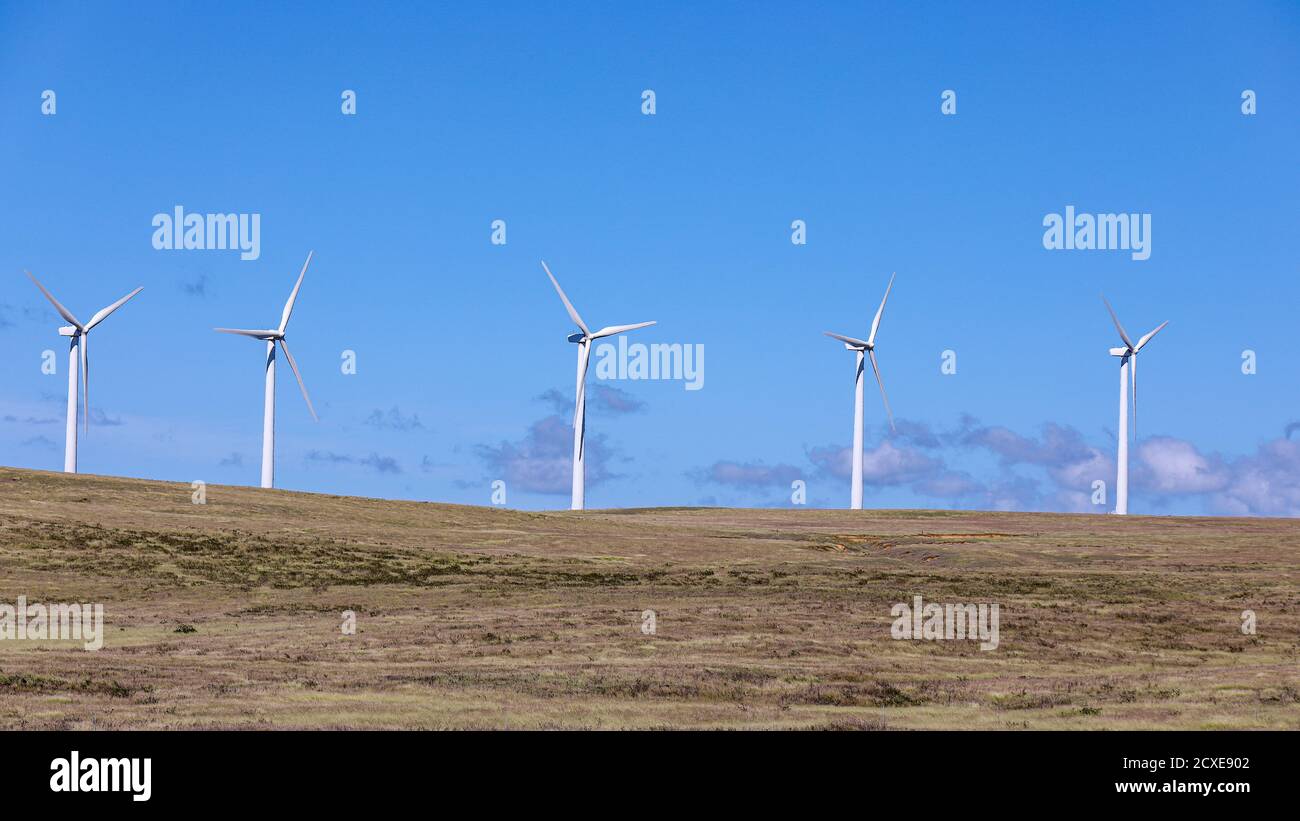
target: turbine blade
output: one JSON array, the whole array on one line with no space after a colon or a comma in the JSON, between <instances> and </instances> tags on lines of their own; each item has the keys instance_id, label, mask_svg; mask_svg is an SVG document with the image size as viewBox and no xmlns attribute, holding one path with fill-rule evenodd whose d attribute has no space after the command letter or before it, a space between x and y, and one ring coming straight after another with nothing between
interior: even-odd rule
<instances>
[{"instance_id":1,"label":"turbine blade","mask_svg":"<svg viewBox=\"0 0 1300 821\"><path fill-rule=\"evenodd\" d=\"M284 339L280 338L278 341L292 370L293 370L303 396L314 421L319 421L296 363L290 352Z\"/></svg>"},{"instance_id":2,"label":"turbine blade","mask_svg":"<svg viewBox=\"0 0 1300 821\"><path fill-rule=\"evenodd\" d=\"M626 325L608 326L597 331L591 335L591 339L596 339L615 335L625 332L657 324L657 321L650 321Z\"/></svg>"},{"instance_id":3,"label":"turbine blade","mask_svg":"<svg viewBox=\"0 0 1300 821\"><path fill-rule=\"evenodd\" d=\"M890 407L877 361L873 350L868 350L868 352L875 376L879 386L890 423L891 429L896 432L892 411Z\"/></svg>"},{"instance_id":4,"label":"turbine blade","mask_svg":"<svg viewBox=\"0 0 1300 821\"><path fill-rule=\"evenodd\" d=\"M80 330L84 330L82 324L36 279L29 271L24 271L27 275L53 305L64 320L70 323Z\"/></svg>"},{"instance_id":5,"label":"turbine blade","mask_svg":"<svg viewBox=\"0 0 1300 821\"><path fill-rule=\"evenodd\" d=\"M144 289L138 286L136 289L114 303L102 309L92 316L92 317L86 325L84 330L88 331L93 328L112 313Z\"/></svg>"},{"instance_id":6,"label":"turbine blade","mask_svg":"<svg viewBox=\"0 0 1300 821\"><path fill-rule=\"evenodd\" d=\"M311 261L314 251L309 251L309 253L295 285L287 301L283 310L281 322L279 326L279 333L284 334L293 309L299 290L308 267Z\"/></svg>"},{"instance_id":7,"label":"turbine blade","mask_svg":"<svg viewBox=\"0 0 1300 821\"><path fill-rule=\"evenodd\" d=\"M585 381L589 363L590 349L589 345L582 343L579 348L577 374L577 382L575 394L575 405L573 421L573 427L578 428L579 410L583 409L585 418Z\"/></svg>"},{"instance_id":8,"label":"turbine blade","mask_svg":"<svg viewBox=\"0 0 1300 821\"><path fill-rule=\"evenodd\" d=\"M88 434L89 417L88 406L88 335L83 332L80 336L79 344L81 365L81 373L83 404L83 422L84 432Z\"/></svg>"},{"instance_id":9,"label":"turbine blade","mask_svg":"<svg viewBox=\"0 0 1300 821\"><path fill-rule=\"evenodd\" d=\"M881 320L886 303L896 275L891 273L891 278L885 294L873 320L868 340L868 345L873 345Z\"/></svg>"},{"instance_id":10,"label":"turbine blade","mask_svg":"<svg viewBox=\"0 0 1300 821\"><path fill-rule=\"evenodd\" d=\"M827 336L833 338L855 347L865 348L868 347L869 343L862 340L829 332L823 332Z\"/></svg>"},{"instance_id":11,"label":"turbine blade","mask_svg":"<svg viewBox=\"0 0 1300 821\"><path fill-rule=\"evenodd\" d=\"M1156 334L1170 323L1166 320L1153 330L1140 338L1134 348L1135 352L1141 350L1143 346L1149 342Z\"/></svg>"},{"instance_id":12,"label":"turbine blade","mask_svg":"<svg viewBox=\"0 0 1300 821\"><path fill-rule=\"evenodd\" d=\"M213 328L214 331L231 334L247 336L264 340L277 337L279 334L278 330L268 329L259 330L249 329Z\"/></svg>"},{"instance_id":13,"label":"turbine blade","mask_svg":"<svg viewBox=\"0 0 1300 821\"><path fill-rule=\"evenodd\" d=\"M590 331L561 287L557 280L546 265L542 260L542 266L550 279L554 287L561 299L570 317L575 323L586 335L591 336Z\"/></svg>"},{"instance_id":14,"label":"turbine blade","mask_svg":"<svg viewBox=\"0 0 1300 821\"><path fill-rule=\"evenodd\" d=\"M1102 298L1109 312L1114 324L1126 346L1130 349L1135 349L1133 344L1120 322L1115 312L1110 304L1103 294Z\"/></svg>"}]
</instances>

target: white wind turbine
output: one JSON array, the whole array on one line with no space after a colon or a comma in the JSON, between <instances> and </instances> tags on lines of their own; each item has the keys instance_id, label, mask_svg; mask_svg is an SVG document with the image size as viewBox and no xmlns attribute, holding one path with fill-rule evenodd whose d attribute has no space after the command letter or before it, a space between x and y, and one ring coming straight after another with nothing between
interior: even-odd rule
<instances>
[{"instance_id":1,"label":"white wind turbine","mask_svg":"<svg viewBox=\"0 0 1300 821\"><path fill-rule=\"evenodd\" d=\"M295 301L313 253L309 252L299 277L283 309L281 321L277 329L250 330L221 328L213 329L219 332L246 336L266 342L263 447L262 459L261 488L273 488L274 466L275 369L275 358L276 344L279 344L297 380L313 420L318 420L299 370L286 344L285 334Z\"/></svg>"},{"instance_id":2,"label":"white wind turbine","mask_svg":"<svg viewBox=\"0 0 1300 821\"><path fill-rule=\"evenodd\" d=\"M1103 300L1125 346L1108 349L1111 356L1120 357L1119 421L1115 514L1126 515L1128 506L1128 464L1129 412L1128 401L1130 390L1132 394L1133 438L1137 438L1137 420L1136 355L1153 337L1170 322L1165 321L1133 343L1122 326L1115 312L1103 295Z\"/></svg>"},{"instance_id":3,"label":"white wind turbine","mask_svg":"<svg viewBox=\"0 0 1300 821\"><path fill-rule=\"evenodd\" d=\"M571 510L583 510L585 501L585 381L592 341L656 324L652 321L626 325L604 327L594 333L590 331L543 260L542 266L562 301L570 317L582 332L568 335L567 340L578 345L576 398L573 423L574 433Z\"/></svg>"},{"instance_id":4,"label":"white wind turbine","mask_svg":"<svg viewBox=\"0 0 1300 821\"><path fill-rule=\"evenodd\" d=\"M73 324L58 328L59 335L70 337L69 367L64 472L77 473L78 436L76 423L77 413L78 371L80 366L84 424L87 434L89 421L88 398L88 332L143 289L139 287L117 301L95 313L83 326L28 270L27 275L53 305L64 320Z\"/></svg>"},{"instance_id":5,"label":"white wind turbine","mask_svg":"<svg viewBox=\"0 0 1300 821\"><path fill-rule=\"evenodd\" d=\"M851 509L861 509L863 493L863 444L864 390L863 385L865 357L869 357L892 429L896 429L874 352L875 340L882 316L894 279L892 274L886 292L872 322L869 335L866 341L829 332L825 334L844 343L846 349L856 351L855 403L853 437L853 452L851 494Z\"/></svg>"}]
</instances>

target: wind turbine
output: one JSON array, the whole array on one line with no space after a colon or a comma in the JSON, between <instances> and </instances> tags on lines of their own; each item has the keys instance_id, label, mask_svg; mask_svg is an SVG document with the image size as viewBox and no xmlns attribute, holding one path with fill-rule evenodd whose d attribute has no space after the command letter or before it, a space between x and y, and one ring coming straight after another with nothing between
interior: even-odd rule
<instances>
[{"instance_id":1,"label":"wind turbine","mask_svg":"<svg viewBox=\"0 0 1300 821\"><path fill-rule=\"evenodd\" d=\"M214 328L219 332L245 336L266 342L263 447L262 459L261 488L273 488L274 466L275 369L276 344L279 344L296 378L313 420L318 420L299 370L287 346L285 332L302 282L314 252L309 252L299 277L284 307L278 329L247 330L242 329Z\"/></svg>"},{"instance_id":2,"label":"wind turbine","mask_svg":"<svg viewBox=\"0 0 1300 821\"><path fill-rule=\"evenodd\" d=\"M574 431L571 510L584 510L585 496L585 382L592 341L656 324L652 321L626 325L607 326L593 333L584 322L543 260L541 264L563 303L570 317L582 332L568 335L567 341L578 344L575 410L573 423Z\"/></svg>"},{"instance_id":3,"label":"wind turbine","mask_svg":"<svg viewBox=\"0 0 1300 821\"><path fill-rule=\"evenodd\" d=\"M892 429L896 429L874 352L875 339L894 278L892 274L885 294L873 320L867 341L829 332L825 334L844 343L846 349L856 351L855 403L853 437L853 453L850 509L862 509L863 484L863 435L864 399L863 394L864 358L869 357Z\"/></svg>"},{"instance_id":4,"label":"wind turbine","mask_svg":"<svg viewBox=\"0 0 1300 821\"><path fill-rule=\"evenodd\" d=\"M1128 431L1129 411L1128 402L1130 390L1132 394L1133 439L1137 439L1137 422L1136 355L1153 337L1169 323L1165 321L1133 343L1122 326L1113 308L1103 295L1103 300L1125 346L1108 349L1111 356L1120 357L1119 420L1115 514L1127 515L1128 499Z\"/></svg>"},{"instance_id":5,"label":"wind turbine","mask_svg":"<svg viewBox=\"0 0 1300 821\"><path fill-rule=\"evenodd\" d=\"M62 318L73 324L58 328L59 335L70 337L69 367L64 472L77 473L78 436L76 423L77 417L78 367L80 358L81 385L84 424L87 434L89 421L88 402L88 332L143 289L139 287L117 301L95 313L84 325L71 314L29 271L24 271L27 275L53 305Z\"/></svg>"}]
</instances>

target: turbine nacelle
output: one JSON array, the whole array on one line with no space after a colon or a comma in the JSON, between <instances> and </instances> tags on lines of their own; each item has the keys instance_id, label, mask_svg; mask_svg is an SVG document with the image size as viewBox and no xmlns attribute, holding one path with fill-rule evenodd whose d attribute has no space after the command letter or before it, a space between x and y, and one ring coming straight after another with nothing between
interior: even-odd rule
<instances>
[{"instance_id":1,"label":"turbine nacelle","mask_svg":"<svg viewBox=\"0 0 1300 821\"><path fill-rule=\"evenodd\" d=\"M299 291L314 252L309 252L295 285L284 307L279 327L275 329L248 329L214 328L217 332L243 336L266 342L278 343L294 374L313 420L319 421L296 363L287 346L286 337L286 329Z\"/></svg>"},{"instance_id":2,"label":"turbine nacelle","mask_svg":"<svg viewBox=\"0 0 1300 821\"><path fill-rule=\"evenodd\" d=\"M568 335L567 340L572 343L576 343L598 339L653 325L656 321L641 322L625 325L607 326L592 332L583 320L543 260L541 264L574 323L582 332Z\"/></svg>"},{"instance_id":3,"label":"turbine nacelle","mask_svg":"<svg viewBox=\"0 0 1300 821\"><path fill-rule=\"evenodd\" d=\"M1102 298L1125 347L1124 349L1114 348L1110 349L1111 355L1118 356L1136 354L1155 336L1168 325L1168 321L1163 322L1153 330L1144 335L1135 343L1131 340L1119 320L1113 308L1103 294ZM1115 353L1121 350L1125 353Z\"/></svg>"},{"instance_id":4,"label":"turbine nacelle","mask_svg":"<svg viewBox=\"0 0 1300 821\"><path fill-rule=\"evenodd\" d=\"M855 352L854 417L852 454L851 459L851 485L850 508L856 510L862 508L863 482L863 398L864 360L869 360L888 417L891 430L897 431L875 354L875 340L894 279L892 274L889 284L872 321L869 333L866 340L831 332L824 332L826 336L841 342L846 350Z\"/></svg>"},{"instance_id":5,"label":"turbine nacelle","mask_svg":"<svg viewBox=\"0 0 1300 821\"><path fill-rule=\"evenodd\" d=\"M83 324L65 307L54 296L30 271L24 271L52 305L63 319L72 325L58 328L59 335L79 340L81 367L81 389L85 429L88 433L89 417L88 392L88 359L87 348L88 332L144 289L138 287L120 299L96 312L89 321ZM75 407L75 396L72 396L72 406ZM70 394L75 388L74 384L70 389ZM75 419L72 424L75 432ZM65 471L67 463L65 458ZM71 446L75 449L75 443Z\"/></svg>"},{"instance_id":6,"label":"turbine nacelle","mask_svg":"<svg viewBox=\"0 0 1300 821\"><path fill-rule=\"evenodd\" d=\"M846 350L853 351L860 355L865 354L869 357L872 368L881 393L883 402L889 419L891 429L896 430L894 420L878 365L874 353L876 336L879 329L884 310L896 275L892 275L885 294L873 319L868 338L864 340L831 332L824 332L825 335L843 343ZM854 457L860 461L860 453ZM855 497L861 492L855 489Z\"/></svg>"},{"instance_id":7,"label":"turbine nacelle","mask_svg":"<svg viewBox=\"0 0 1300 821\"><path fill-rule=\"evenodd\" d=\"M572 467L572 510L582 510L585 505L584 435L585 381L591 349L589 345L592 341L656 324L652 321L623 325L607 326L592 333L543 260L541 264L563 304L571 320L581 330L566 336L567 342L579 344L573 424L574 430L574 447Z\"/></svg>"},{"instance_id":8,"label":"turbine nacelle","mask_svg":"<svg viewBox=\"0 0 1300 821\"><path fill-rule=\"evenodd\" d=\"M1103 301L1124 346L1109 348L1110 356L1121 358L1120 401L1120 427L1117 463L1116 513L1127 514L1128 488L1128 467L1127 438L1137 439L1138 403L1137 380L1137 353L1168 325L1167 320L1134 342L1126 332L1109 301L1102 295ZM1124 429L1131 418L1131 426L1126 434Z\"/></svg>"}]
</instances>

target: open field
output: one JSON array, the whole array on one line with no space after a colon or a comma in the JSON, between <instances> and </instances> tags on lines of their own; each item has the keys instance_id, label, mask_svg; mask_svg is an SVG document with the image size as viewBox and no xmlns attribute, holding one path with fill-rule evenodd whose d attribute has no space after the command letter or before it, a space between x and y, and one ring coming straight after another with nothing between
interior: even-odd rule
<instances>
[{"instance_id":1,"label":"open field","mask_svg":"<svg viewBox=\"0 0 1300 821\"><path fill-rule=\"evenodd\" d=\"M923 511L820 511L693 509L539 513L210 486L206 505L194 505L189 485L0 468L0 602L103 602L107 636L102 651L87 652L77 643L0 641L0 728L83 728L1279 728L1300 729L1300 521L1258 519L1120 517ZM920 594L929 602L999 602L1000 647L983 653L973 641L892 641L890 607ZM1256 611L1258 634L1242 634L1241 613ZM657 612L657 633L642 633L642 610ZM357 634L341 633L344 610L357 613Z\"/></svg>"}]
</instances>

